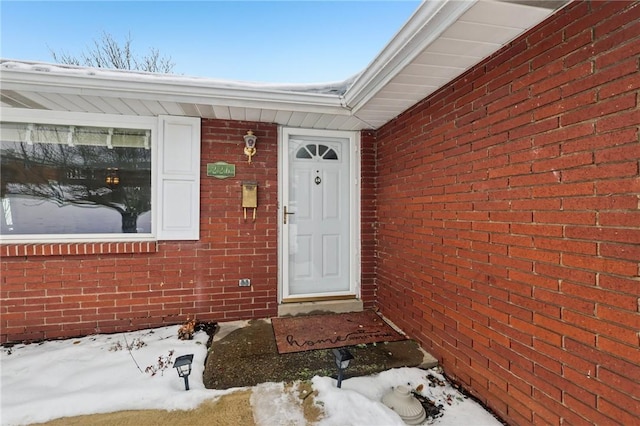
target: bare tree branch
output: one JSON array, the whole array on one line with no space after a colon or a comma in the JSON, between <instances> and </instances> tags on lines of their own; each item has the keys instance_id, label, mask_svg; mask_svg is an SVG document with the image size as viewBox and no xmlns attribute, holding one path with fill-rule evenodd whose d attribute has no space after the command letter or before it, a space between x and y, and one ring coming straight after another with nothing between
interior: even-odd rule
<instances>
[{"instance_id":1,"label":"bare tree branch","mask_svg":"<svg viewBox=\"0 0 640 426\"><path fill-rule=\"evenodd\" d=\"M133 51L131 34L127 34L124 42L120 43L109 33L103 32L100 39L93 39L93 45L79 55L73 55L63 51L57 52L51 49L49 49L55 62L72 65L81 65L99 68L130 70L135 70L158 73L171 73L176 64L167 56L161 56L159 50L155 48L150 48L148 53L144 55L138 55Z\"/></svg>"}]
</instances>

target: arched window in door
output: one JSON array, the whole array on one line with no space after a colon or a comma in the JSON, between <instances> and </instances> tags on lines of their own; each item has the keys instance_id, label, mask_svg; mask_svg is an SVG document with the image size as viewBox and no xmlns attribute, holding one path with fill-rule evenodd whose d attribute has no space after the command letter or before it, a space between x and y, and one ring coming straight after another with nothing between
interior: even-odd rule
<instances>
[{"instance_id":1,"label":"arched window in door","mask_svg":"<svg viewBox=\"0 0 640 426\"><path fill-rule=\"evenodd\" d=\"M296 153L296 159L303 159L326 160L338 160L338 155L334 149L326 145L322 144L307 144L307 145L300 147Z\"/></svg>"}]
</instances>

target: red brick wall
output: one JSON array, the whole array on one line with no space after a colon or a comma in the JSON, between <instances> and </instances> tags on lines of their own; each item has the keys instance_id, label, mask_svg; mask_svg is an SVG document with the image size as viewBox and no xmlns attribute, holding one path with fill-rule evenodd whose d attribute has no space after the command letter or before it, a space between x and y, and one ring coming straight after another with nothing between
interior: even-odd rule
<instances>
[{"instance_id":1,"label":"red brick wall","mask_svg":"<svg viewBox=\"0 0 640 426\"><path fill-rule=\"evenodd\" d=\"M375 284L375 275L376 255L375 251L376 241L376 225L377 221L376 212L376 178L375 167L376 163L375 146L375 136L373 132L365 131L361 133L361 297L365 308L374 308L376 299Z\"/></svg>"},{"instance_id":2,"label":"red brick wall","mask_svg":"<svg viewBox=\"0 0 640 426\"><path fill-rule=\"evenodd\" d=\"M276 316L277 307L277 126L272 124L215 120L202 120L200 242L48 244L3 245L1 254L0 325L0 342L48 339L136 329L179 323L189 318L223 321ZM375 139L372 133L363 133L362 138L362 276L361 292L365 307L373 307L375 302ZM253 179L259 182L257 219L244 221L240 201L240 182ZM206 164L221 161L236 165L236 177L222 180L206 176ZM258 137L257 154L249 165L243 151L243 137L250 128ZM239 278L250 278L252 285L248 288L238 286Z\"/></svg>"},{"instance_id":3,"label":"red brick wall","mask_svg":"<svg viewBox=\"0 0 640 426\"><path fill-rule=\"evenodd\" d=\"M2 247L0 303L1 341L37 340L152 327L183 322L189 317L205 320L228 320L269 317L277 313L277 128L272 124L210 120L202 120L201 210L200 241L146 243L6 245ZM259 205L256 222L243 220L240 204L241 184L242 180L258 180ZM206 176L206 164L222 160L236 165L236 177L222 180ZM243 152L244 142L242 136L251 128L258 137L257 154L249 166ZM251 278L251 287L238 287L239 278Z\"/></svg>"},{"instance_id":4,"label":"red brick wall","mask_svg":"<svg viewBox=\"0 0 640 426\"><path fill-rule=\"evenodd\" d=\"M639 278L640 245L639 108L640 3L618 2L576 2L377 131L377 196L379 227L377 253L377 299L381 311L438 358L448 373L512 424L637 424L640 417Z\"/></svg>"}]
</instances>

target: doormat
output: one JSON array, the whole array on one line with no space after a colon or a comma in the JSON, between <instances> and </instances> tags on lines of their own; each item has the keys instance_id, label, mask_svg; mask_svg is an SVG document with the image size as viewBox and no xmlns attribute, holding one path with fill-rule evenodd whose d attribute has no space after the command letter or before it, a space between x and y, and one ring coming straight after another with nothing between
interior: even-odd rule
<instances>
[{"instance_id":1,"label":"doormat","mask_svg":"<svg viewBox=\"0 0 640 426\"><path fill-rule=\"evenodd\" d=\"M406 340L407 337L399 333L388 324L371 309L360 312L272 318L272 324L278 350L280 354L320 349L335 348L353 345L381 342L388 342Z\"/></svg>"}]
</instances>

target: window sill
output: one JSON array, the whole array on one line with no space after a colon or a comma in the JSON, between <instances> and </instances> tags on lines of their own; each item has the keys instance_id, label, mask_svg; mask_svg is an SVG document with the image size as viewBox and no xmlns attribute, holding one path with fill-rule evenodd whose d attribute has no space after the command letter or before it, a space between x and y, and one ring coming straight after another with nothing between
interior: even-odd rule
<instances>
[{"instance_id":1,"label":"window sill","mask_svg":"<svg viewBox=\"0 0 640 426\"><path fill-rule=\"evenodd\" d=\"M138 242L112 242L58 243L20 244L0 244L0 257L28 257L51 256L89 255L112 254L123 254L156 253L158 250L158 245L156 241L142 241Z\"/></svg>"}]
</instances>

